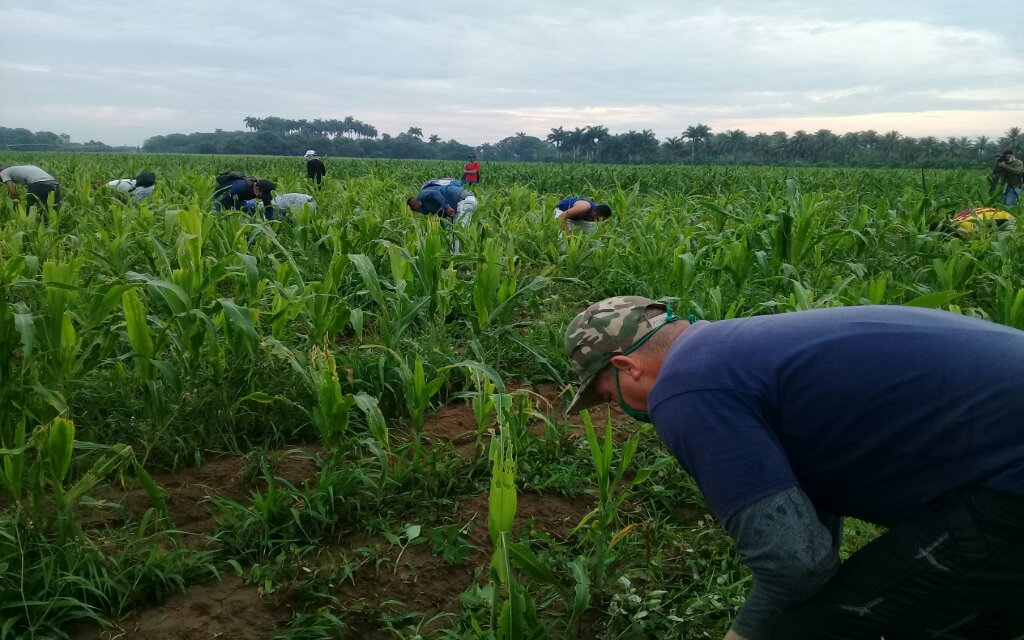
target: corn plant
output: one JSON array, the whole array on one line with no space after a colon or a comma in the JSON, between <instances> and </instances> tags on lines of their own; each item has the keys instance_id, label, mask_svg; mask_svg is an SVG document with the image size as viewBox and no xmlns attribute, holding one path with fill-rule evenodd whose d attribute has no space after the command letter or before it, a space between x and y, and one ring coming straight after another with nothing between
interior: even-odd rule
<instances>
[{"instance_id":1,"label":"corn plant","mask_svg":"<svg viewBox=\"0 0 1024 640\"><path fill-rule=\"evenodd\" d=\"M60 540L66 540L78 530L71 516L84 495L111 474L132 468L138 480L162 514L166 516L166 508L161 493L152 479L135 458L132 448L126 445L107 446L76 442L74 423L64 418L58 417L49 423L37 427L27 437L24 422L18 426L11 448L0 448L0 456L3 460L1 479L8 498L45 530L54 514ZM103 453L82 476L73 482L69 476L75 448L86 450L97 450Z\"/></svg>"},{"instance_id":2,"label":"corn plant","mask_svg":"<svg viewBox=\"0 0 1024 640\"><path fill-rule=\"evenodd\" d=\"M612 428L611 413L607 417L603 438L599 440L588 410L581 412L595 474L598 493L598 506L584 517L576 529L584 531L591 554L586 560L592 591L602 593L619 578L616 571L620 558L615 548L622 538L638 527L634 523L616 532L614 526L619 508L634 488L643 483L659 468L672 462L667 458L662 458L653 466L636 469L631 478L626 477L632 468L636 451L644 434L650 430L650 425L643 425L623 444L617 469L613 469L615 455Z\"/></svg>"},{"instance_id":3,"label":"corn plant","mask_svg":"<svg viewBox=\"0 0 1024 640\"><path fill-rule=\"evenodd\" d=\"M512 526L517 507L517 496L515 479L516 467L511 443L503 431L492 439L490 457L492 468L489 498L488 529L494 549L490 564L490 575L492 594L490 627L497 640L514 640L546 638L548 634L537 618L536 608L524 585L517 580L513 572L511 560Z\"/></svg>"}]
</instances>

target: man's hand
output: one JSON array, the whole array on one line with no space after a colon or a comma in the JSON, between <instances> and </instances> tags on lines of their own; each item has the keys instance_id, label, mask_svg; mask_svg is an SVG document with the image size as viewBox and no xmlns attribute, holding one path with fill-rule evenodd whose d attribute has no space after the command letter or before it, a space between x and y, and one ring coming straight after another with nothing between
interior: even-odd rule
<instances>
[{"instance_id":1,"label":"man's hand","mask_svg":"<svg viewBox=\"0 0 1024 640\"><path fill-rule=\"evenodd\" d=\"M451 207L448 207L445 213L449 217L454 217L456 213L455 209Z\"/></svg>"},{"instance_id":2,"label":"man's hand","mask_svg":"<svg viewBox=\"0 0 1024 640\"><path fill-rule=\"evenodd\" d=\"M749 639L741 635L730 629L725 636L724 640L749 640Z\"/></svg>"}]
</instances>

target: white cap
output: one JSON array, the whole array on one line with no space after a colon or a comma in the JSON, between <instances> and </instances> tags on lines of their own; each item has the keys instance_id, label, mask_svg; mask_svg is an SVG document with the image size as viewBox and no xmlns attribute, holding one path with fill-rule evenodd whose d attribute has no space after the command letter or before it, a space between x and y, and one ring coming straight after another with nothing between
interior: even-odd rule
<instances>
[{"instance_id":1,"label":"white cap","mask_svg":"<svg viewBox=\"0 0 1024 640\"><path fill-rule=\"evenodd\" d=\"M313 150L307 150L303 157L307 157L314 156L316 155L316 152Z\"/></svg>"}]
</instances>

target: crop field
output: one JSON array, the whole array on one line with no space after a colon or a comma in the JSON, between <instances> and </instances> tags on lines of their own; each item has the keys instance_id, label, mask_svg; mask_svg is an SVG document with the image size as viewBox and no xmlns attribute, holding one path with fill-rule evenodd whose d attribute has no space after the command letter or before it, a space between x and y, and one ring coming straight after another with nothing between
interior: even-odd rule
<instances>
[{"instance_id":1,"label":"crop field","mask_svg":"<svg viewBox=\"0 0 1024 640\"><path fill-rule=\"evenodd\" d=\"M602 297L631 294L673 300L677 310L709 320L853 304L909 304L949 309L1024 329L1024 240L1018 228L954 233L939 224L961 208L993 204L985 172L755 168L485 164L477 211L456 256L449 254L453 231L408 210L404 201L428 178L460 174L454 162L332 160L317 206L272 223L240 212L214 213L209 203L218 171L237 170L278 182L278 192L312 192L299 158L7 153L0 164L37 163L62 181L64 205L45 222L4 199L0 213L0 638L606 638L719 638L742 603L752 581L694 485L647 428L603 407L569 420L562 415L577 382L561 350L565 326L576 313ZM566 196L586 196L611 205L615 214L593 235L562 238L550 211ZM155 170L156 194L136 207L90 184ZM871 524L848 523L843 557L879 533Z\"/></svg>"}]
</instances>

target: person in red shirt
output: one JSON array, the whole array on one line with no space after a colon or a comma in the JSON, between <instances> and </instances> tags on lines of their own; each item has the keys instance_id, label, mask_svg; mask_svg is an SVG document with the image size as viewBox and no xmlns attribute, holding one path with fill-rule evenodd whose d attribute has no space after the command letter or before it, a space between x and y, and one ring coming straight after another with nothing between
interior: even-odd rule
<instances>
[{"instance_id":1,"label":"person in red shirt","mask_svg":"<svg viewBox=\"0 0 1024 640\"><path fill-rule=\"evenodd\" d=\"M480 180L480 166L475 155L469 155L469 162L465 165L463 175L461 179L461 184L469 186L475 186Z\"/></svg>"}]
</instances>

